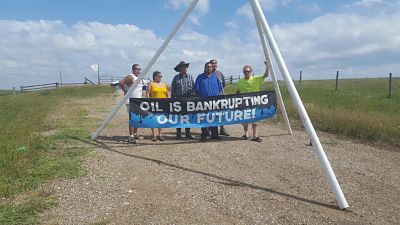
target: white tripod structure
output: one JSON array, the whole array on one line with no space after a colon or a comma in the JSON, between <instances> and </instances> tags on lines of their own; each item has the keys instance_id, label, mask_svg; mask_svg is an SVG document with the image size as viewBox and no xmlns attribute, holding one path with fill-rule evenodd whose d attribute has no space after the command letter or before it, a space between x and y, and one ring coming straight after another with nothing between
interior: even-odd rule
<instances>
[{"instance_id":1,"label":"white tripod structure","mask_svg":"<svg viewBox=\"0 0 400 225\"><path fill-rule=\"evenodd\" d=\"M289 134L293 133L292 132L281 95L280 91L272 65L265 39L265 36L271 49L290 94L293 101L299 114L306 131L310 138L314 148L315 153L318 157L325 174L329 182L331 188L335 196L340 209L344 209L349 207L331 166L313 126L301 100L282 57L265 17L258 0L250 0L252 8L262 44L265 57L267 62L270 67L272 79L277 96L278 103L283 115L284 121ZM92 140L96 139L102 131L115 115L120 108L129 97L132 92L142 80L175 35L196 5L199 0L193 0L179 21L150 61L143 71L143 72L128 90L123 99L118 102L111 112L105 119L101 125L92 136Z\"/></svg>"}]
</instances>

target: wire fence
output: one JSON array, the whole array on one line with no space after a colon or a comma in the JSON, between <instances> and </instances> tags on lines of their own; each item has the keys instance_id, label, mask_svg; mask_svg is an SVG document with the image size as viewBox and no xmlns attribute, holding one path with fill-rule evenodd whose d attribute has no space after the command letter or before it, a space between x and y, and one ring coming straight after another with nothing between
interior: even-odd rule
<instances>
[{"instance_id":1,"label":"wire fence","mask_svg":"<svg viewBox=\"0 0 400 225\"><path fill-rule=\"evenodd\" d=\"M400 90L400 78L398 77L393 77L393 73L389 73L387 77L367 78L340 78L340 71L338 70L337 69L335 78L331 77L334 79L334 87L332 87L336 92L340 90L342 85L346 85L346 81L348 80L365 79L385 79L388 81L386 82L387 96L388 98L392 98L394 92L399 92ZM299 79L297 83L296 81L296 85L301 88L302 83L303 71L299 71ZM383 89L384 87L385 89L385 85L381 85Z\"/></svg>"},{"instance_id":2,"label":"wire fence","mask_svg":"<svg viewBox=\"0 0 400 225\"><path fill-rule=\"evenodd\" d=\"M70 86L75 86L91 84L92 85L96 85L96 84L84 76L84 82L70 83L60 83L58 82L34 85L20 86L19 93L22 93L36 91L40 91ZM387 97L391 98L395 95L400 91L400 77L395 77L390 72L386 78L379 78L382 79L387 79L386 85L381 85L381 88L385 88L387 91ZM340 72L338 69L334 77L332 73L332 79L327 79L327 81L335 81L332 87L335 91L339 91L341 88L345 88L346 80L354 80L347 78L340 78ZM114 84L124 78L120 76L100 76L99 84ZM226 84L233 84L238 82L242 78L239 74L238 76L229 76L225 77ZM299 71L299 78L297 81L293 79L296 86L300 88L302 86L303 78L303 71ZM14 86L12 91L5 92L0 94L3 95L17 94L18 92Z\"/></svg>"}]
</instances>

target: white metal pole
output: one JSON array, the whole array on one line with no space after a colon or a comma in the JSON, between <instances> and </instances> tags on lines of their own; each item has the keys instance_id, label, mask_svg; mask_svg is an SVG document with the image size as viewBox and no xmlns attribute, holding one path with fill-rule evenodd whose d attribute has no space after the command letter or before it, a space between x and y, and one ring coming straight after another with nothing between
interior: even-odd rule
<instances>
[{"instance_id":1,"label":"white metal pole","mask_svg":"<svg viewBox=\"0 0 400 225\"><path fill-rule=\"evenodd\" d=\"M292 80L289 72L285 64L281 54L278 48L268 24L265 17L258 0L250 0L255 7L257 12L257 15L266 34L266 36L273 53L281 72L291 96L294 103L303 123L308 134L313 144L314 150L320 161L321 165L328 180L330 184L332 190L336 197L339 207L342 209L348 208L349 206L342 191L327 157L324 151L317 135L298 93Z\"/></svg>"},{"instance_id":2,"label":"white metal pole","mask_svg":"<svg viewBox=\"0 0 400 225\"><path fill-rule=\"evenodd\" d=\"M96 139L101 132L115 115L120 108L129 97L132 91L137 87L138 83L142 81L145 76L150 69L175 35L181 26L190 14L194 7L195 7L199 0L193 0L192 2L186 11L180 19L174 28L170 33L162 45L155 54L143 71L143 72L135 81L124 96L124 98L120 101L117 104L113 109L111 113L107 116L101 125L92 136L91 138L92 140Z\"/></svg>"},{"instance_id":3,"label":"white metal pole","mask_svg":"<svg viewBox=\"0 0 400 225\"><path fill-rule=\"evenodd\" d=\"M265 57L268 64L270 66L271 78L273 82L274 88L277 94L278 104L281 110L284 121L284 123L288 131L288 134L292 135L292 130L289 121L285 107L280 90L277 79L276 78L274 70L270 56L266 43L263 30L262 29L259 19L256 15L256 10L253 4L251 4L252 6L254 16L257 27L262 45Z\"/></svg>"},{"instance_id":4,"label":"white metal pole","mask_svg":"<svg viewBox=\"0 0 400 225\"><path fill-rule=\"evenodd\" d=\"M98 68L97 66L98 78L98 85L100 85L100 77L99 73L100 67L99 69L99 64L97 64Z\"/></svg>"}]
</instances>

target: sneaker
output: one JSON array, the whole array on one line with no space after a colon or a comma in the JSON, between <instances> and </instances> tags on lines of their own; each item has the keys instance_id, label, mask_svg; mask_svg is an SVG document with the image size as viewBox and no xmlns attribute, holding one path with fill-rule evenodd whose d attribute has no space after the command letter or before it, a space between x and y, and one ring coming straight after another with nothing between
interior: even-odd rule
<instances>
[{"instance_id":1,"label":"sneaker","mask_svg":"<svg viewBox=\"0 0 400 225\"><path fill-rule=\"evenodd\" d=\"M249 137L245 135L244 135L240 138L243 140L249 140Z\"/></svg>"},{"instance_id":2,"label":"sneaker","mask_svg":"<svg viewBox=\"0 0 400 225\"><path fill-rule=\"evenodd\" d=\"M260 142L262 142L262 139L259 137L255 137L251 139L251 141Z\"/></svg>"},{"instance_id":3,"label":"sneaker","mask_svg":"<svg viewBox=\"0 0 400 225\"><path fill-rule=\"evenodd\" d=\"M194 137L190 134L186 134L185 137L187 139L194 139Z\"/></svg>"},{"instance_id":4,"label":"sneaker","mask_svg":"<svg viewBox=\"0 0 400 225\"><path fill-rule=\"evenodd\" d=\"M129 137L128 139L128 143L132 144L136 144L136 141L134 137Z\"/></svg>"},{"instance_id":5,"label":"sneaker","mask_svg":"<svg viewBox=\"0 0 400 225\"><path fill-rule=\"evenodd\" d=\"M206 140L206 136L202 136L200 140L201 142L205 142Z\"/></svg>"},{"instance_id":6,"label":"sneaker","mask_svg":"<svg viewBox=\"0 0 400 225\"><path fill-rule=\"evenodd\" d=\"M140 136L136 134L135 136L134 134L134 138L137 140L140 140L145 138L142 136Z\"/></svg>"},{"instance_id":7,"label":"sneaker","mask_svg":"<svg viewBox=\"0 0 400 225\"><path fill-rule=\"evenodd\" d=\"M181 137L182 137L180 133L177 133L175 139L178 139L176 140L181 139Z\"/></svg>"},{"instance_id":8,"label":"sneaker","mask_svg":"<svg viewBox=\"0 0 400 225\"><path fill-rule=\"evenodd\" d=\"M212 136L211 139L216 140L222 140L222 137L218 136Z\"/></svg>"},{"instance_id":9,"label":"sneaker","mask_svg":"<svg viewBox=\"0 0 400 225\"><path fill-rule=\"evenodd\" d=\"M207 127L206 137L210 137L211 135L210 136L210 131Z\"/></svg>"},{"instance_id":10,"label":"sneaker","mask_svg":"<svg viewBox=\"0 0 400 225\"><path fill-rule=\"evenodd\" d=\"M153 141L154 141L154 142L158 140L156 139L158 138L154 137L150 140Z\"/></svg>"},{"instance_id":11,"label":"sneaker","mask_svg":"<svg viewBox=\"0 0 400 225\"><path fill-rule=\"evenodd\" d=\"M165 141L164 137L160 136L159 139L161 141Z\"/></svg>"},{"instance_id":12,"label":"sneaker","mask_svg":"<svg viewBox=\"0 0 400 225\"><path fill-rule=\"evenodd\" d=\"M229 136L230 136L223 127L221 130L220 128L220 135Z\"/></svg>"}]
</instances>

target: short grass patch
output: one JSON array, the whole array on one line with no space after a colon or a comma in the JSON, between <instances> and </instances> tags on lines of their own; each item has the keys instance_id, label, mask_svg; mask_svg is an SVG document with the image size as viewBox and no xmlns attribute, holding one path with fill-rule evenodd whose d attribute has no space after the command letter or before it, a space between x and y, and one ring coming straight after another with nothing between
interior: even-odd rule
<instances>
[{"instance_id":1,"label":"short grass patch","mask_svg":"<svg viewBox=\"0 0 400 225\"><path fill-rule=\"evenodd\" d=\"M96 127L97 123L92 119L88 117L89 112L84 105L72 104L68 105L68 102L78 98L89 98L114 93L111 87L94 87L65 88L33 93L20 94L16 96L0 96L0 127L5 128L0 130L0 197L7 199L17 195L23 194L27 191L34 190L47 181L57 178L70 178L84 175L85 171L81 168L81 158L89 153L82 144L82 140L90 140L90 131ZM31 224L36 213L50 206L51 197L36 196L21 204L16 204L11 201L0 202L0 224ZM69 107L61 107L66 104Z\"/></svg>"},{"instance_id":2,"label":"short grass patch","mask_svg":"<svg viewBox=\"0 0 400 225\"><path fill-rule=\"evenodd\" d=\"M335 80L326 80L302 81L302 85L296 87L315 128L324 131L347 137L360 139L364 141L400 146L400 78L396 78L392 79L392 98L388 98L388 79L380 78L374 79L347 79L339 81L338 91L335 91ZM279 81L280 88L292 127L302 127L302 124L284 83ZM268 82L262 86L262 90L273 90L272 82ZM227 93L234 93L236 88L233 84L229 86L225 89ZM279 111L277 117L279 121L283 121Z\"/></svg>"}]
</instances>

